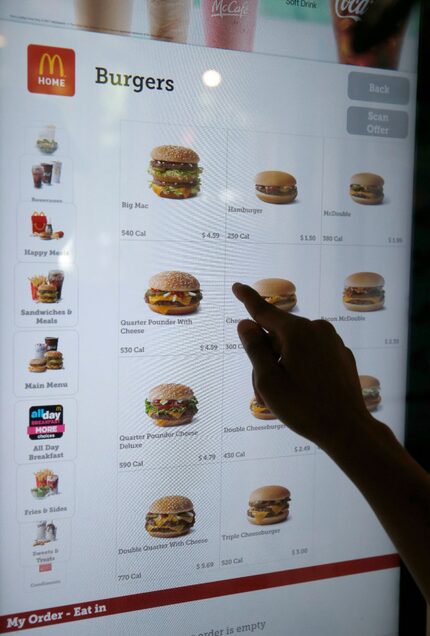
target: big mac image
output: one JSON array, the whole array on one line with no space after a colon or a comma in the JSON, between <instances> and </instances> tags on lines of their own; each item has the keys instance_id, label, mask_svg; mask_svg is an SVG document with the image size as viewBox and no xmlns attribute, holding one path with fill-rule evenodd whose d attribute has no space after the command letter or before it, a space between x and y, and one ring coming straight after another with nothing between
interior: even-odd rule
<instances>
[{"instance_id":1,"label":"big mac image","mask_svg":"<svg viewBox=\"0 0 430 636\"><path fill-rule=\"evenodd\" d=\"M251 493L249 497L249 506L247 512L247 517L250 522L257 525L266 525L273 524L285 521L289 516L290 491L285 487L278 485L269 485L258 488Z\"/></svg>"},{"instance_id":2,"label":"big mac image","mask_svg":"<svg viewBox=\"0 0 430 636\"><path fill-rule=\"evenodd\" d=\"M149 171L152 177L151 188L157 195L163 198L174 199L185 199L194 197L200 192L200 180L199 176L203 169L198 166L199 156L194 150L180 146L170 145L157 146L152 150Z\"/></svg>"},{"instance_id":3,"label":"big mac image","mask_svg":"<svg viewBox=\"0 0 430 636\"><path fill-rule=\"evenodd\" d=\"M174 271L165 271L152 276L149 282L149 287L145 294L145 301L148 305L149 309L157 313L171 315L181 315L193 313L198 309L202 296L200 289L200 283L194 276L186 272Z\"/></svg>"},{"instance_id":4,"label":"big mac image","mask_svg":"<svg viewBox=\"0 0 430 636\"><path fill-rule=\"evenodd\" d=\"M372 272L357 272L347 277L344 284L343 303L346 308L351 311L366 312L379 310L383 308L385 299L384 285L385 283L384 279L380 274Z\"/></svg>"}]
</instances>

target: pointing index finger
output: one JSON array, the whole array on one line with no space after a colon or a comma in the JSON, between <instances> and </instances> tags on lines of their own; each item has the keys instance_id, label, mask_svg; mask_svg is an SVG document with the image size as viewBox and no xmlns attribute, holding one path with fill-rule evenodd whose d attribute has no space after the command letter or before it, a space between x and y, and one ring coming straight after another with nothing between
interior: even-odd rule
<instances>
[{"instance_id":1,"label":"pointing index finger","mask_svg":"<svg viewBox=\"0 0 430 636\"><path fill-rule=\"evenodd\" d=\"M251 317L262 327L268 331L277 334L284 333L289 320L293 320L292 316L268 303L261 297L259 293L247 285L239 283L235 283L232 288L234 294L245 306Z\"/></svg>"}]
</instances>

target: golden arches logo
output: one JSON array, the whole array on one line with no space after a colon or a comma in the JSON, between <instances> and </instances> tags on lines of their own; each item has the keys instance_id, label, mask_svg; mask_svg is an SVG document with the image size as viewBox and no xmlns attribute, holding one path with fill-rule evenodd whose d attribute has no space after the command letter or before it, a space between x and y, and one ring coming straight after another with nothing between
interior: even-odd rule
<instances>
[{"instance_id":1,"label":"golden arches logo","mask_svg":"<svg viewBox=\"0 0 430 636\"><path fill-rule=\"evenodd\" d=\"M61 57L57 54L51 55L45 52L40 58L39 69L39 75L44 75L44 72L46 61L48 65L48 75L54 75L55 68L57 63L60 78L65 76L63 61Z\"/></svg>"}]
</instances>

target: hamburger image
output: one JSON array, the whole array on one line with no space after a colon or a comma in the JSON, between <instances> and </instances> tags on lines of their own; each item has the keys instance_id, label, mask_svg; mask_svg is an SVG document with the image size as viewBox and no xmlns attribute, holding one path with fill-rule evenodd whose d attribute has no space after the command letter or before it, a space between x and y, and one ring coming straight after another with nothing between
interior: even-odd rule
<instances>
[{"instance_id":1,"label":"hamburger image","mask_svg":"<svg viewBox=\"0 0 430 636\"><path fill-rule=\"evenodd\" d=\"M267 302L274 305L280 309L287 312L292 310L297 303L296 290L295 284L288 280L277 278L268 278L259 280L252 286Z\"/></svg>"},{"instance_id":2,"label":"hamburger image","mask_svg":"<svg viewBox=\"0 0 430 636\"><path fill-rule=\"evenodd\" d=\"M190 387L180 384L160 384L150 390L148 398L145 401L145 410L147 414L154 422L158 426L176 426L189 424L198 410L197 406L198 401Z\"/></svg>"},{"instance_id":3,"label":"hamburger image","mask_svg":"<svg viewBox=\"0 0 430 636\"><path fill-rule=\"evenodd\" d=\"M179 146L171 145L165 145L156 147L152 150L149 171L152 177L151 188L157 195L163 198L178 199L184 199L196 196L200 190L200 180L199 176L203 169L198 166L199 159L199 155L191 149Z\"/></svg>"},{"instance_id":4,"label":"hamburger image","mask_svg":"<svg viewBox=\"0 0 430 636\"><path fill-rule=\"evenodd\" d=\"M252 415L258 419L265 420L272 420L277 419L275 415L264 405L260 404L254 396L250 402L250 408Z\"/></svg>"},{"instance_id":5,"label":"hamburger image","mask_svg":"<svg viewBox=\"0 0 430 636\"><path fill-rule=\"evenodd\" d=\"M50 350L45 353L46 368L52 370L59 370L63 368L63 356L61 352L53 350Z\"/></svg>"},{"instance_id":6,"label":"hamburger image","mask_svg":"<svg viewBox=\"0 0 430 636\"><path fill-rule=\"evenodd\" d=\"M278 523L286 520L289 514L290 491L285 487L277 485L267 485L259 488L253 491L249 498L249 505L247 513L247 517L250 522L257 525L266 525Z\"/></svg>"},{"instance_id":7,"label":"hamburger image","mask_svg":"<svg viewBox=\"0 0 430 636\"><path fill-rule=\"evenodd\" d=\"M358 173L353 175L350 180L350 186L349 193L352 199L357 203L365 205L374 205L382 203L384 195L383 191L384 179L377 174L364 172L366 173Z\"/></svg>"},{"instance_id":8,"label":"hamburger image","mask_svg":"<svg viewBox=\"0 0 430 636\"><path fill-rule=\"evenodd\" d=\"M383 308L385 295L383 287L385 283L384 278L377 273L371 272L358 272L347 277L344 284L343 301L344 306L351 311L359 311L363 312L379 310Z\"/></svg>"},{"instance_id":9,"label":"hamburger image","mask_svg":"<svg viewBox=\"0 0 430 636\"><path fill-rule=\"evenodd\" d=\"M145 527L146 531L153 537L170 538L180 536L188 533L195 523L195 515L192 502L188 497L177 496L166 496L156 500L152 503L146 516Z\"/></svg>"},{"instance_id":10,"label":"hamburger image","mask_svg":"<svg viewBox=\"0 0 430 636\"><path fill-rule=\"evenodd\" d=\"M46 360L44 359L35 358L35 359L30 360L30 361L28 365L28 371L38 373L45 372L47 368Z\"/></svg>"},{"instance_id":11,"label":"hamburger image","mask_svg":"<svg viewBox=\"0 0 430 636\"><path fill-rule=\"evenodd\" d=\"M152 276L149 282L149 288L145 294L145 301L151 310L157 313L175 315L189 314L194 312L198 309L202 296L199 281L192 275L186 272L172 271L165 271Z\"/></svg>"},{"instance_id":12,"label":"hamburger image","mask_svg":"<svg viewBox=\"0 0 430 636\"><path fill-rule=\"evenodd\" d=\"M58 298L58 291L56 287L52 284L48 283L42 283L37 289L37 298L39 302L44 303L53 303L57 302Z\"/></svg>"},{"instance_id":13,"label":"hamburger image","mask_svg":"<svg viewBox=\"0 0 430 636\"><path fill-rule=\"evenodd\" d=\"M376 410L379 405L381 401L380 390L380 383L378 379L372 376L366 375L360 375L359 378L363 397L366 407L370 412Z\"/></svg>"},{"instance_id":14,"label":"hamburger image","mask_svg":"<svg viewBox=\"0 0 430 636\"><path fill-rule=\"evenodd\" d=\"M264 171L257 174L255 178L256 196L264 202L275 204L285 204L290 203L296 199L297 195L297 187L295 177L288 173L280 171Z\"/></svg>"}]
</instances>

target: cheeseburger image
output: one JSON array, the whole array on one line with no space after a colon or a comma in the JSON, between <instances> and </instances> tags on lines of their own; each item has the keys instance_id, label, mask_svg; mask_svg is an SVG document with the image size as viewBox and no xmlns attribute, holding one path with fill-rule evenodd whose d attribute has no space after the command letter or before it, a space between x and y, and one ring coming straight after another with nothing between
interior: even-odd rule
<instances>
[{"instance_id":1,"label":"cheeseburger image","mask_svg":"<svg viewBox=\"0 0 430 636\"><path fill-rule=\"evenodd\" d=\"M350 186L349 193L352 199L357 203L365 205L374 205L382 203L384 195L383 191L384 179L379 175L372 173L357 173L352 176L350 180Z\"/></svg>"},{"instance_id":2,"label":"cheeseburger image","mask_svg":"<svg viewBox=\"0 0 430 636\"><path fill-rule=\"evenodd\" d=\"M363 397L366 407L370 412L376 410L379 405L381 401L380 390L380 383L378 379L372 376L366 375L360 375L359 378Z\"/></svg>"},{"instance_id":3,"label":"cheeseburger image","mask_svg":"<svg viewBox=\"0 0 430 636\"><path fill-rule=\"evenodd\" d=\"M274 305L280 309L287 312L292 310L297 303L296 290L295 284L288 280L277 278L268 278L259 280L252 286L267 302Z\"/></svg>"},{"instance_id":4,"label":"cheeseburger image","mask_svg":"<svg viewBox=\"0 0 430 636\"><path fill-rule=\"evenodd\" d=\"M198 309L202 296L199 281L192 275L186 272L172 271L165 271L152 276L149 282L149 288L145 294L145 301L151 310L157 313L175 315L189 314L194 312Z\"/></svg>"},{"instance_id":5,"label":"cheeseburger image","mask_svg":"<svg viewBox=\"0 0 430 636\"><path fill-rule=\"evenodd\" d=\"M297 190L296 179L291 174L280 171L264 171L257 174L255 178L256 196L264 202L275 204L285 204L290 203L296 199L297 195Z\"/></svg>"},{"instance_id":6,"label":"cheeseburger image","mask_svg":"<svg viewBox=\"0 0 430 636\"><path fill-rule=\"evenodd\" d=\"M187 497L179 496L166 496L156 500L152 503L146 516L145 528L150 535L154 537L169 538L180 536L188 533L195 523L195 515L192 502Z\"/></svg>"},{"instance_id":7,"label":"cheeseburger image","mask_svg":"<svg viewBox=\"0 0 430 636\"><path fill-rule=\"evenodd\" d=\"M198 410L197 406L198 402L191 388L181 384L160 384L155 387L149 392L149 396L145 401L145 410L148 416L153 420L156 425L164 427L169 426L177 426L191 423L192 419Z\"/></svg>"},{"instance_id":8,"label":"cheeseburger image","mask_svg":"<svg viewBox=\"0 0 430 636\"><path fill-rule=\"evenodd\" d=\"M369 272L358 272L347 277L344 284L343 301L344 306L351 311L355 311L366 312L379 310L383 308L385 294L383 289L385 282L383 277L377 273Z\"/></svg>"},{"instance_id":9,"label":"cheeseburger image","mask_svg":"<svg viewBox=\"0 0 430 636\"><path fill-rule=\"evenodd\" d=\"M252 523L258 525L266 525L278 523L286 520L289 514L290 491L285 487L277 485L267 485L259 488L253 491L249 498L249 507L247 513L248 520Z\"/></svg>"},{"instance_id":10,"label":"cheeseburger image","mask_svg":"<svg viewBox=\"0 0 430 636\"><path fill-rule=\"evenodd\" d=\"M198 166L199 158L197 153L191 149L179 146L171 145L163 145L153 149L151 153L151 159L149 171L152 177L151 188L160 197L172 199L184 199L196 196L200 190L200 180L199 176L203 169Z\"/></svg>"},{"instance_id":11,"label":"cheeseburger image","mask_svg":"<svg viewBox=\"0 0 430 636\"><path fill-rule=\"evenodd\" d=\"M260 404L254 396L251 400L250 404L250 408L252 415L258 419L267 420L272 420L276 419L272 412L264 405Z\"/></svg>"}]
</instances>

